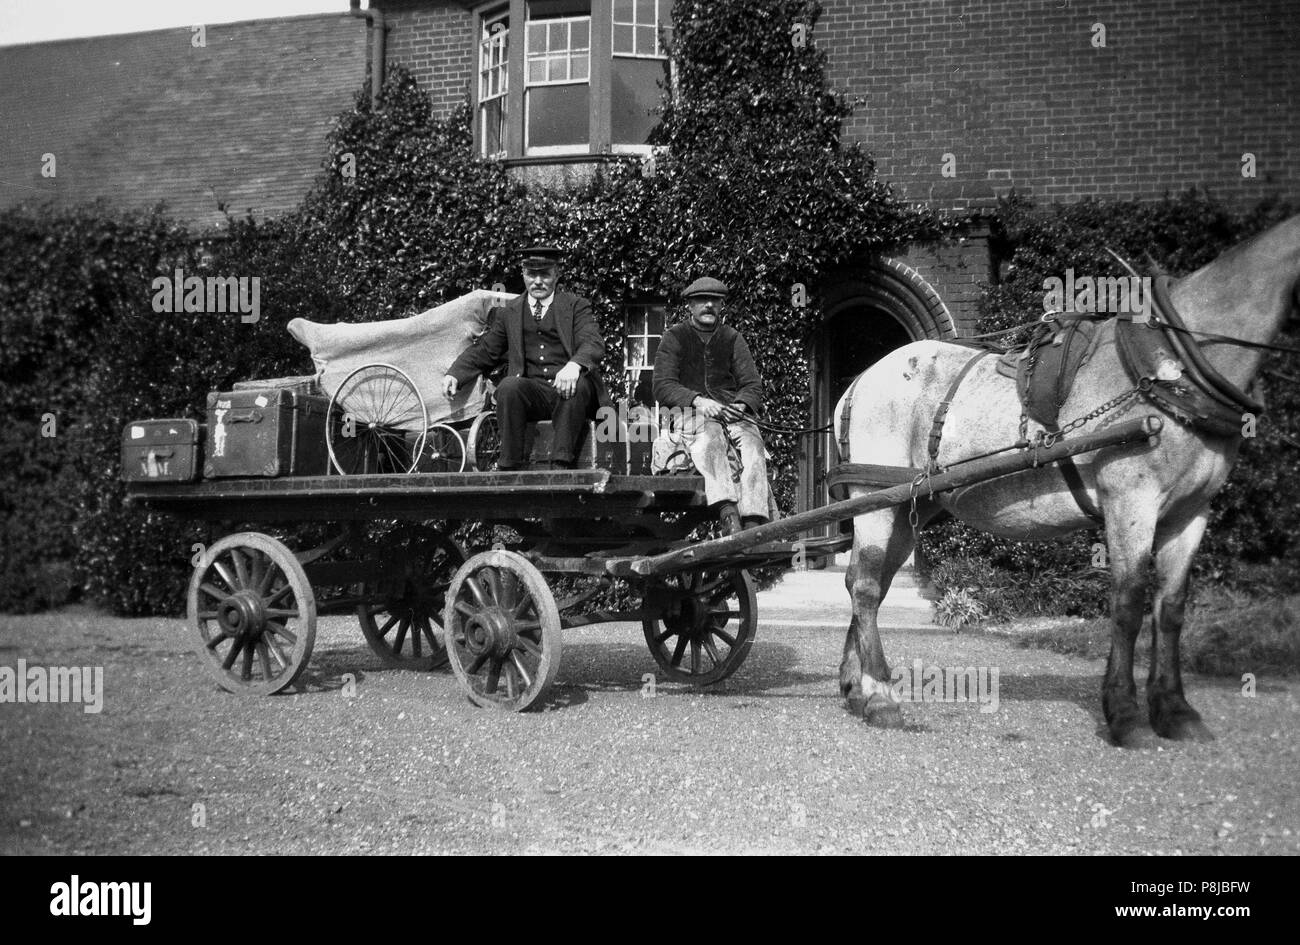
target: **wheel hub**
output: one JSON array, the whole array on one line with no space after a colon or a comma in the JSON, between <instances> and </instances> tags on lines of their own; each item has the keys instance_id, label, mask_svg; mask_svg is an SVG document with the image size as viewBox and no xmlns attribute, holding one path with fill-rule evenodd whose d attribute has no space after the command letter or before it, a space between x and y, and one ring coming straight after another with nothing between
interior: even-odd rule
<instances>
[{"instance_id":1,"label":"wheel hub","mask_svg":"<svg viewBox=\"0 0 1300 945\"><path fill-rule=\"evenodd\" d=\"M503 658L517 645L518 636L514 628L514 621L500 608L494 607L479 611L465 623L466 648L475 656L487 654Z\"/></svg>"},{"instance_id":2,"label":"wheel hub","mask_svg":"<svg viewBox=\"0 0 1300 945\"><path fill-rule=\"evenodd\" d=\"M266 624L266 610L261 598L254 591L242 590L224 599L217 608L218 623L227 635L235 637L256 638L263 632Z\"/></svg>"}]
</instances>

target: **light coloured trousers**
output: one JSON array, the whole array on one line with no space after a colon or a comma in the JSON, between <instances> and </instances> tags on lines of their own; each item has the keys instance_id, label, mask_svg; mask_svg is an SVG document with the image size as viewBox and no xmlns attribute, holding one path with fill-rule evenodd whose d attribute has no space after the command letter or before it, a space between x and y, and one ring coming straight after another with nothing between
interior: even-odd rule
<instances>
[{"instance_id":1,"label":"light coloured trousers","mask_svg":"<svg viewBox=\"0 0 1300 945\"><path fill-rule=\"evenodd\" d=\"M768 480L764 446L760 433L752 421L732 422L725 425L696 413L684 420L680 434L696 468L705 480L706 499L710 505L725 501L736 502L740 516L757 516L766 519L775 517ZM729 440L735 447L740 463L736 469L735 454L729 455Z\"/></svg>"}]
</instances>

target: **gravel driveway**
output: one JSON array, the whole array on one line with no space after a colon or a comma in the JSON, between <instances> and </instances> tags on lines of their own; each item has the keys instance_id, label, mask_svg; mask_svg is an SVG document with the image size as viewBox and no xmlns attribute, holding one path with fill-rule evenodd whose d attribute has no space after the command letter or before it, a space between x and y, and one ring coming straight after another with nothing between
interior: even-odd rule
<instances>
[{"instance_id":1,"label":"gravel driveway","mask_svg":"<svg viewBox=\"0 0 1300 945\"><path fill-rule=\"evenodd\" d=\"M760 634L747 663L723 687L704 693L661 680L649 696L642 677L656 670L635 624L568 630L555 696L543 712L509 716L472 707L445 672L423 675L381 669L350 618L322 619L306 692L254 700L227 696L202 674L182 620L121 620L85 613L0 618L0 665L103 665L106 697L99 715L75 705L0 704L0 853L223 853L690 852L1244 854L1300 853L1300 805L1294 783L1300 768L1300 683L1262 679L1253 699L1233 680L1189 678L1188 694L1219 738L1213 743L1125 753L1106 744L1099 714L1099 662L1017 647L1003 637L953 633L927 625L923 610L886 607L884 643L893 665L998 667L1000 688L996 713L970 703L905 705L906 730L876 731L849 717L835 691L848 604L839 574L808 574L760 596ZM355 676L355 695L345 695L345 673Z\"/></svg>"}]
</instances>

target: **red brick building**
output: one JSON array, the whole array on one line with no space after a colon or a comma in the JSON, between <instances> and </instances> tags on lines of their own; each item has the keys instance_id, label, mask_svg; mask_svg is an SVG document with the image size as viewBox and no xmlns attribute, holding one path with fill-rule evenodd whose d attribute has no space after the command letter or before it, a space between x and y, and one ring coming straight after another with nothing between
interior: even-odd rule
<instances>
[{"instance_id":1,"label":"red brick building","mask_svg":"<svg viewBox=\"0 0 1300 945\"><path fill-rule=\"evenodd\" d=\"M276 213L296 204L319 167L328 120L346 107L370 66L399 62L411 69L442 113L468 98L475 112L475 146L484 157L502 158L540 186L621 154L644 153L660 79L670 72L672 0L378 0L377 10L211 27L205 48L194 48L188 29L0 49L0 204L37 196L77 201L101 194L132 204L167 198L181 217L202 223L219 222L218 201L236 212ZM1300 29L1293 0L1095 0L1085 6L1066 0L823 0L823 15L811 39L827 52L832 83L859 103L845 133L876 155L879 173L907 199L946 209L979 210L1013 187L1046 203L1090 197L1151 198L1197 184L1238 205L1300 191ZM891 259L863 259L818 288L827 301L818 343L811 353L813 420L823 422L847 380L884 352L912 338L959 335L969 327L980 284L993 277L997 263L978 229L962 242L913 248ZM652 304L628 309L629 360L649 355L663 310ZM804 501L815 501L828 443L809 447ZM41 155L63 151L56 179L41 176Z\"/></svg>"}]
</instances>

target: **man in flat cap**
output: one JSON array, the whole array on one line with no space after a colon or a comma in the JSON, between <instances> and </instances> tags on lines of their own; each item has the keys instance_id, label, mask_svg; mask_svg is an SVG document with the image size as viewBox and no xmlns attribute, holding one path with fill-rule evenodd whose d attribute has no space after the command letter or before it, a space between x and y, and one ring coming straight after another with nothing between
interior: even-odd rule
<instances>
[{"instance_id":1,"label":"man in flat cap","mask_svg":"<svg viewBox=\"0 0 1300 945\"><path fill-rule=\"evenodd\" d=\"M557 289L561 252L553 246L533 246L522 251L522 266L526 291L516 299L489 312L487 331L450 366L443 382L443 393L450 399L461 386L505 364L508 373L496 386L495 400L501 435L499 470L526 470L529 458L524 454L527 421L552 420L554 434L551 463L554 468L571 468L582 447L588 421L594 417L597 407L611 404L599 375L605 344L588 300Z\"/></svg>"},{"instance_id":2,"label":"man in flat cap","mask_svg":"<svg viewBox=\"0 0 1300 945\"><path fill-rule=\"evenodd\" d=\"M695 466L704 479L707 500L716 510L727 534L768 521L771 504L764 446L755 422L762 406L762 382L745 339L739 331L722 323L728 287L718 279L706 277L691 283L683 293L691 318L668 329L661 339L655 359L653 392L658 403L681 415L680 432Z\"/></svg>"}]
</instances>

